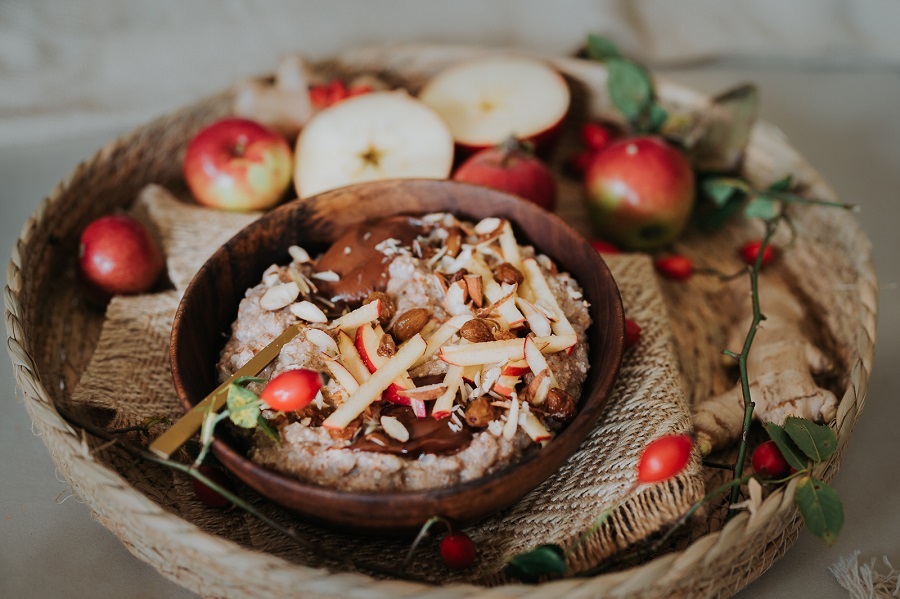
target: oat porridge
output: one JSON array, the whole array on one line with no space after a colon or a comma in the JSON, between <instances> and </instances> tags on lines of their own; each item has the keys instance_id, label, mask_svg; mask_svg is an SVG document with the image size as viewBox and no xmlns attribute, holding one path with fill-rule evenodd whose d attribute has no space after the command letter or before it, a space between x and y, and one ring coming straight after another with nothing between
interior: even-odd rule
<instances>
[{"instance_id":1,"label":"oat porridge","mask_svg":"<svg viewBox=\"0 0 900 599\"><path fill-rule=\"evenodd\" d=\"M417 217L398 216L364 224L345 234L317 259L298 246L290 247L291 263L267 268L260 283L247 291L218 365L220 380L226 379L290 325L303 324L301 331L260 376L268 379L292 369L304 368L322 373L325 383L312 403L296 412L263 411L278 441L256 430L249 454L254 462L306 482L344 490L387 491L417 490L451 486L488 475L553 441L553 435L574 418L588 367L586 333L591 320L578 283L531 247L519 245L508 222L494 217L470 224L444 212Z\"/></svg>"}]
</instances>

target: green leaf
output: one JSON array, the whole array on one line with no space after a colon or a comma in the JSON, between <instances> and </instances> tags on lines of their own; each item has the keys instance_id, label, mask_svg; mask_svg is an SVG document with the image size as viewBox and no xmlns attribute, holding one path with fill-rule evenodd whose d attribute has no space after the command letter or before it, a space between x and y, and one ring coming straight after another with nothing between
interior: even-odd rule
<instances>
[{"instance_id":1,"label":"green leaf","mask_svg":"<svg viewBox=\"0 0 900 599\"><path fill-rule=\"evenodd\" d=\"M586 49L588 57L594 60L604 61L610 58L620 58L621 54L617 46L607 38L596 34L589 34L588 36Z\"/></svg>"},{"instance_id":2,"label":"green leaf","mask_svg":"<svg viewBox=\"0 0 900 599\"><path fill-rule=\"evenodd\" d=\"M836 435L830 427L816 424L806 419L794 417L788 417L785 422L784 430L804 453L815 462L823 461L832 455L836 449Z\"/></svg>"},{"instance_id":3,"label":"green leaf","mask_svg":"<svg viewBox=\"0 0 900 599\"><path fill-rule=\"evenodd\" d=\"M750 201L746 206L744 210L745 217L750 218L759 218L763 220L772 220L778 216L778 204L770 198L762 196L757 196Z\"/></svg>"},{"instance_id":4,"label":"green leaf","mask_svg":"<svg viewBox=\"0 0 900 599\"><path fill-rule=\"evenodd\" d=\"M825 483L812 477L804 477L799 480L794 499L809 530L829 545L835 542L843 524L844 518L842 503L836 491Z\"/></svg>"},{"instance_id":5,"label":"green leaf","mask_svg":"<svg viewBox=\"0 0 900 599\"><path fill-rule=\"evenodd\" d=\"M720 208L715 209L702 214L699 217L698 223L701 229L708 232L715 231L725 224L729 219L739 212L743 200L743 196L731 198L725 205Z\"/></svg>"},{"instance_id":6,"label":"green leaf","mask_svg":"<svg viewBox=\"0 0 900 599\"><path fill-rule=\"evenodd\" d=\"M229 418L234 424L243 428L253 428L256 426L258 417L260 413L260 405L259 398L251 391L245 388L235 384L231 384L228 389L228 393L226 401Z\"/></svg>"},{"instance_id":7,"label":"green leaf","mask_svg":"<svg viewBox=\"0 0 900 599\"><path fill-rule=\"evenodd\" d=\"M528 583L535 583L543 578L557 575L561 576L566 574L567 568L563 550L558 545L552 544L539 546L527 552L515 556L509 560L503 572L509 577Z\"/></svg>"},{"instance_id":8,"label":"green leaf","mask_svg":"<svg viewBox=\"0 0 900 599\"><path fill-rule=\"evenodd\" d=\"M647 119L646 130L649 132L655 133L659 131L665 123L669 116L668 112L660 105L653 101L649 108L648 121Z\"/></svg>"},{"instance_id":9,"label":"green leaf","mask_svg":"<svg viewBox=\"0 0 900 599\"><path fill-rule=\"evenodd\" d=\"M702 189L705 195L715 204L720 207L725 205L739 193L742 198L746 193L748 187L746 183L738 179L718 177L705 179L702 184Z\"/></svg>"},{"instance_id":10,"label":"green leaf","mask_svg":"<svg viewBox=\"0 0 900 599\"><path fill-rule=\"evenodd\" d=\"M260 411L257 418L257 424L262 431L270 438L277 443L280 444L281 440L278 434L268 423L268 422Z\"/></svg>"},{"instance_id":11,"label":"green leaf","mask_svg":"<svg viewBox=\"0 0 900 599\"><path fill-rule=\"evenodd\" d=\"M653 86L649 75L645 69L637 64L622 58L609 58L606 62L608 73L607 87L610 98L613 104L630 123L636 123L649 108L653 100Z\"/></svg>"},{"instance_id":12,"label":"green leaf","mask_svg":"<svg viewBox=\"0 0 900 599\"><path fill-rule=\"evenodd\" d=\"M790 173L784 177L771 184L768 188L769 191L789 191L793 184L793 177Z\"/></svg>"},{"instance_id":13,"label":"green leaf","mask_svg":"<svg viewBox=\"0 0 900 599\"><path fill-rule=\"evenodd\" d=\"M790 466L798 470L803 470L807 468L808 462L805 458L801 450L799 450L790 437L782 427L774 423L768 422L763 425L770 438L774 441L782 455Z\"/></svg>"}]
</instances>

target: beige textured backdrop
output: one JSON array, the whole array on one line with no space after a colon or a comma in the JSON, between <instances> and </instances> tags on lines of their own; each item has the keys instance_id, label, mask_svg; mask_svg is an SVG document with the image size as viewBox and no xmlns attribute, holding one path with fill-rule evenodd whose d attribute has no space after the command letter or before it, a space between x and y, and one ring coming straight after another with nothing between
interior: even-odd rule
<instances>
[{"instance_id":1,"label":"beige textured backdrop","mask_svg":"<svg viewBox=\"0 0 900 599\"><path fill-rule=\"evenodd\" d=\"M520 47L554 56L572 52L590 31L612 36L628 53L655 64L679 64L710 59L813 63L818 66L855 64L900 66L900 3L893 0L732 0L724 3L711 0L417 0L220 0L3 0L0 4L0 145L39 142L131 126L229 85L234 79L268 71L282 54L298 52L319 58L349 46L392 40L491 44Z\"/></svg>"}]
</instances>

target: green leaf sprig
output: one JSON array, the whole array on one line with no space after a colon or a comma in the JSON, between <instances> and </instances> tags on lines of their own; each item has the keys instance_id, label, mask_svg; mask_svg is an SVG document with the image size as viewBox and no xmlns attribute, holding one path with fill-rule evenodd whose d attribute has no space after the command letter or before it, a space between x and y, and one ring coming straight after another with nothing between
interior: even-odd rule
<instances>
[{"instance_id":1,"label":"green leaf sprig","mask_svg":"<svg viewBox=\"0 0 900 599\"><path fill-rule=\"evenodd\" d=\"M607 38L594 34L589 34L587 42L586 51L589 58L603 62L607 68L607 90L612 103L637 133L657 133L668 118L668 113L658 102L653 81L647 69L633 60L623 57L616 45Z\"/></svg>"}]
</instances>

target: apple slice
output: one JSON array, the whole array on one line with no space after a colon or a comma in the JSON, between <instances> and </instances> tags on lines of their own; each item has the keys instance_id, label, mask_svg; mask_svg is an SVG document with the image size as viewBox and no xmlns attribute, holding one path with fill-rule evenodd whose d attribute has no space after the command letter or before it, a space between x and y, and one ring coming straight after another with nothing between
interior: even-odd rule
<instances>
[{"instance_id":1,"label":"apple slice","mask_svg":"<svg viewBox=\"0 0 900 599\"><path fill-rule=\"evenodd\" d=\"M480 275L483 280L483 291L484 295L492 304L498 302L504 298L507 294L500 285L493 277L491 270L479 259L473 258L465 266L469 272ZM506 325L506 328L515 328L525 321L525 317L516 307L514 302L507 301L500 305L497 309L502 325Z\"/></svg>"},{"instance_id":2,"label":"apple slice","mask_svg":"<svg viewBox=\"0 0 900 599\"><path fill-rule=\"evenodd\" d=\"M379 326L375 328L367 323L358 327L354 344L363 362L370 373L374 373L383 367L387 362L389 358L378 354L377 350L384 333ZM391 384L385 392L384 399L392 403L408 406L412 404L409 399L399 394L400 390L413 389L415 385L408 373L404 373Z\"/></svg>"},{"instance_id":3,"label":"apple slice","mask_svg":"<svg viewBox=\"0 0 900 599\"><path fill-rule=\"evenodd\" d=\"M500 375L509 376L520 376L530 371L529 367L526 360L522 359L508 362L503 368Z\"/></svg>"},{"instance_id":4,"label":"apple slice","mask_svg":"<svg viewBox=\"0 0 900 599\"><path fill-rule=\"evenodd\" d=\"M432 409L432 418L439 419L448 417L452 411L457 392L463 381L463 368L451 365L448 369L443 382L446 386L446 390L435 402Z\"/></svg>"},{"instance_id":5,"label":"apple slice","mask_svg":"<svg viewBox=\"0 0 900 599\"><path fill-rule=\"evenodd\" d=\"M532 332L537 336L550 336L552 333L552 326L550 320L530 302L521 297L516 298L516 304L523 314Z\"/></svg>"},{"instance_id":6,"label":"apple slice","mask_svg":"<svg viewBox=\"0 0 900 599\"><path fill-rule=\"evenodd\" d=\"M567 335L575 333L574 329L566 317L559 305L535 259L529 258L522 262L523 270L525 278L529 285L536 301L541 301L554 312L557 320L551 323L553 332L559 335Z\"/></svg>"},{"instance_id":7,"label":"apple slice","mask_svg":"<svg viewBox=\"0 0 900 599\"><path fill-rule=\"evenodd\" d=\"M531 337L526 337L524 347L526 361L531 371L536 375L546 371L550 384L550 388L558 386L558 384L553 373L540 350L538 348Z\"/></svg>"},{"instance_id":8,"label":"apple slice","mask_svg":"<svg viewBox=\"0 0 900 599\"><path fill-rule=\"evenodd\" d=\"M442 346L440 358L447 363L459 366L464 366L488 364L524 359L524 339L517 339Z\"/></svg>"},{"instance_id":9,"label":"apple slice","mask_svg":"<svg viewBox=\"0 0 900 599\"><path fill-rule=\"evenodd\" d=\"M448 123L454 139L464 152L495 146L511 135L534 142L537 146L546 146L559 130L570 104L570 92L565 80L554 68L540 60L522 56L490 56L467 61L451 67L439 73L428 82L419 94L420 99L441 115Z\"/></svg>"},{"instance_id":10,"label":"apple slice","mask_svg":"<svg viewBox=\"0 0 900 599\"><path fill-rule=\"evenodd\" d=\"M359 383L347 368L334 359L326 359L325 364L330 373L340 386L350 394L354 393L359 388Z\"/></svg>"},{"instance_id":11,"label":"apple slice","mask_svg":"<svg viewBox=\"0 0 900 599\"><path fill-rule=\"evenodd\" d=\"M511 398L510 407L507 416L507 420L503 428L503 435L506 439L511 440L513 439L518 428L519 402L517 398Z\"/></svg>"},{"instance_id":12,"label":"apple slice","mask_svg":"<svg viewBox=\"0 0 900 599\"><path fill-rule=\"evenodd\" d=\"M534 442L543 445L552 438L552 434L540 421L533 413L529 411L525 415L525 417L521 423L522 428Z\"/></svg>"},{"instance_id":13,"label":"apple slice","mask_svg":"<svg viewBox=\"0 0 900 599\"><path fill-rule=\"evenodd\" d=\"M320 112L307 122L297 141L295 156L294 182L298 197L305 198L330 189L366 181L394 178L447 178L452 167L454 147L452 136L446 123L436 112L420 101L401 91L371 93L349 98Z\"/></svg>"},{"instance_id":14,"label":"apple slice","mask_svg":"<svg viewBox=\"0 0 900 599\"><path fill-rule=\"evenodd\" d=\"M356 392L350 395L344 403L322 423L325 428L336 430L342 429L363 412L387 390L394 380L406 373L419 358L424 351L427 345L424 339L418 334L401 347L396 354L386 361L383 367L379 369L360 385Z\"/></svg>"},{"instance_id":15,"label":"apple slice","mask_svg":"<svg viewBox=\"0 0 900 599\"><path fill-rule=\"evenodd\" d=\"M331 328L338 328L344 331L355 329L364 324L373 322L380 317L382 310L382 301L379 299L362 306L334 320L331 325Z\"/></svg>"},{"instance_id":16,"label":"apple slice","mask_svg":"<svg viewBox=\"0 0 900 599\"><path fill-rule=\"evenodd\" d=\"M571 349L577 344L577 333L573 333L564 335L553 335L545 337L534 337L534 344L545 354L555 353L561 351L566 351L571 354Z\"/></svg>"},{"instance_id":17,"label":"apple slice","mask_svg":"<svg viewBox=\"0 0 900 599\"><path fill-rule=\"evenodd\" d=\"M359 383L364 381L371 375L359 354L354 344L354 342L346 332L340 331L338 335L339 358L341 362L357 381Z\"/></svg>"},{"instance_id":18,"label":"apple slice","mask_svg":"<svg viewBox=\"0 0 900 599\"><path fill-rule=\"evenodd\" d=\"M453 337L464 324L473 318L471 314L467 315L460 315L452 317L440 326L428 339L426 351L415 366L419 366L427 361L446 343Z\"/></svg>"},{"instance_id":19,"label":"apple slice","mask_svg":"<svg viewBox=\"0 0 900 599\"><path fill-rule=\"evenodd\" d=\"M492 390L502 396L509 398L515 391L515 387L520 383L521 379L519 376L505 375L500 375L492 387Z\"/></svg>"}]
</instances>

